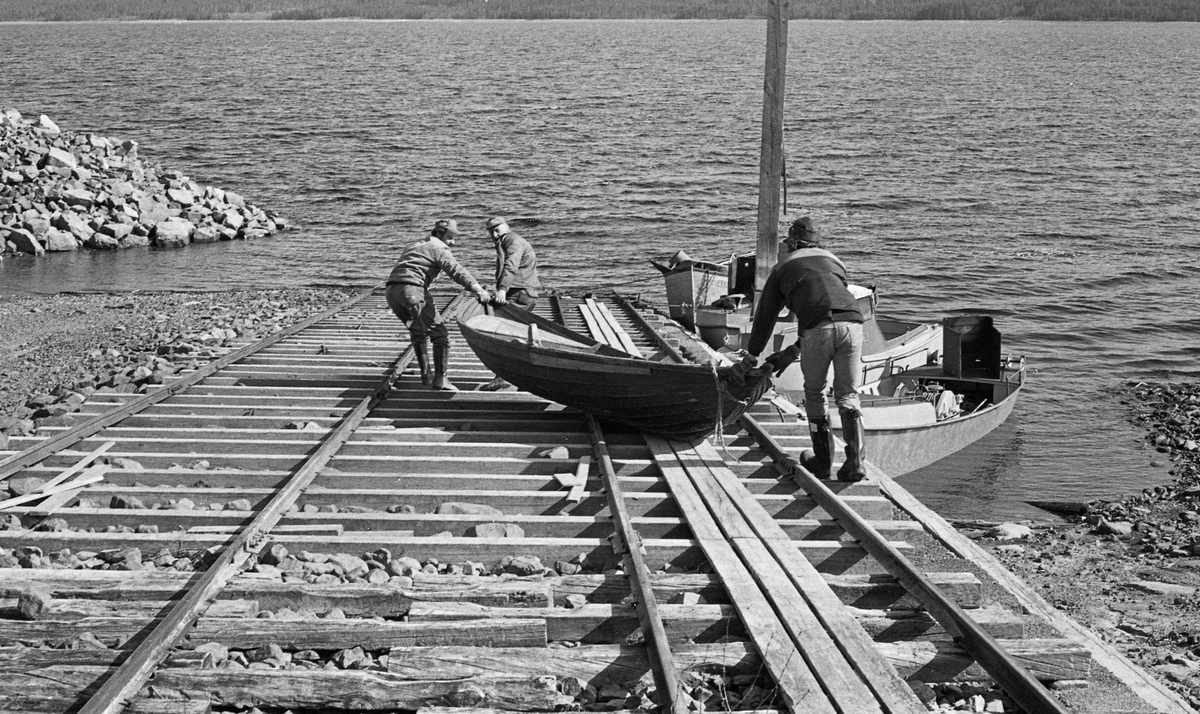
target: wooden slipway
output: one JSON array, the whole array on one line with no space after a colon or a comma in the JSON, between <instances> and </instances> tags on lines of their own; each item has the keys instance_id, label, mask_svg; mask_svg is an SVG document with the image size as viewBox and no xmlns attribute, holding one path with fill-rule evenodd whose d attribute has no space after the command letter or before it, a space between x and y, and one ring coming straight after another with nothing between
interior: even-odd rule
<instances>
[{"instance_id":1,"label":"wooden slipway","mask_svg":"<svg viewBox=\"0 0 1200 714\"><path fill-rule=\"evenodd\" d=\"M764 401L724 434L698 443L674 442L604 424L523 392L478 390L493 379L455 334L451 376L462 392L434 392L420 385L402 327L375 290L144 395L101 391L88 398L74 424L11 441L0 465L0 479L42 477L41 496L0 504L0 514L21 522L0 535L0 712L207 712L245 709L468 712L654 709L663 711L922 712L932 683L993 682L1026 711L1187 712L1185 703L1045 601L880 472L857 484L816 481L793 457L810 442L795 418ZM684 334L622 299L581 301L555 297L538 306L541 314L654 360L677 360L704 352ZM441 293L438 305L452 322L466 298Z\"/></svg>"}]
</instances>

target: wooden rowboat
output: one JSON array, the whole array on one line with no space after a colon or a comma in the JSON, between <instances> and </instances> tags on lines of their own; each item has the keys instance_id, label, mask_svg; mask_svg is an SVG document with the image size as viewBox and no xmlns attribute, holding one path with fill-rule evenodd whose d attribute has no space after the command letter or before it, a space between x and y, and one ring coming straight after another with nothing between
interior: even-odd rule
<instances>
[{"instance_id":1,"label":"wooden rowboat","mask_svg":"<svg viewBox=\"0 0 1200 714\"><path fill-rule=\"evenodd\" d=\"M743 390L729 385L714 366L636 357L524 310L500 306L491 315L480 310L460 316L458 324L465 341L489 370L522 390L589 413L598 418L628 425L643 431L673 439L696 440L713 433L719 425L734 421L770 387L770 378L766 375Z\"/></svg>"}]
</instances>

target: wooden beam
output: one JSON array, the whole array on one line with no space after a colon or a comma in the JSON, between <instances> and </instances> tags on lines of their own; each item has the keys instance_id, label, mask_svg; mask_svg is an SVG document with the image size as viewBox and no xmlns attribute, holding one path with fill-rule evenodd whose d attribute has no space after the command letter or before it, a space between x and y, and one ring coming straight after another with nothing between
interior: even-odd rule
<instances>
[{"instance_id":1,"label":"wooden beam","mask_svg":"<svg viewBox=\"0 0 1200 714\"><path fill-rule=\"evenodd\" d=\"M505 675L473 678L465 681L436 679L416 680L402 678L387 672L344 670L256 670L165 668L155 674L155 689L161 692L204 691L223 702L236 702L243 706L256 706L284 709L341 709L357 711L380 709L391 711L402 709L424 710L430 706L489 706L499 710L517 712L552 712L572 702L573 698L557 693L557 678L552 675L530 677Z\"/></svg>"},{"instance_id":2,"label":"wooden beam","mask_svg":"<svg viewBox=\"0 0 1200 714\"><path fill-rule=\"evenodd\" d=\"M768 0L767 23L766 66L763 87L763 103L757 224L755 294L761 292L767 277L777 261L780 212L780 189L784 165L784 100L787 69L788 21L788 0Z\"/></svg>"}]
</instances>

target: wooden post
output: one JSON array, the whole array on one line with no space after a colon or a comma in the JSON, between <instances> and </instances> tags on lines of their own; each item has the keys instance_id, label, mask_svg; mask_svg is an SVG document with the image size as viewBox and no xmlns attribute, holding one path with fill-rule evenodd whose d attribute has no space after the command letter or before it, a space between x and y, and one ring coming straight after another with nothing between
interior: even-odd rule
<instances>
[{"instance_id":1,"label":"wooden post","mask_svg":"<svg viewBox=\"0 0 1200 714\"><path fill-rule=\"evenodd\" d=\"M768 24L764 84L764 91L757 231L755 294L761 291L771 270L777 262L781 183L783 168L783 126L788 34L787 29L789 5L788 0L768 0Z\"/></svg>"}]
</instances>

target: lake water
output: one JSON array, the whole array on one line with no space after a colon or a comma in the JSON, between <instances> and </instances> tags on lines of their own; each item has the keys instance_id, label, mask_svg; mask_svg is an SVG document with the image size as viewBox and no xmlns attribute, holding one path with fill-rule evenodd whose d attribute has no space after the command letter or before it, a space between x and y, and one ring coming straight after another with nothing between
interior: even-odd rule
<instances>
[{"instance_id":1,"label":"lake water","mask_svg":"<svg viewBox=\"0 0 1200 714\"><path fill-rule=\"evenodd\" d=\"M385 276L401 244L425 232L435 217L452 215L471 230L455 254L486 276L491 254L480 229L487 215L503 214L536 245L547 285L578 290L622 283L661 296L659 279L646 260L685 247L693 257L719 260L754 243L765 22L759 21L347 22L0 24L0 103L33 118L44 112L65 129L140 141L142 156L286 214L301 230L251 243L4 260L0 265L0 293L127 290L215 290L259 286L374 284ZM948 517L1039 517L1024 501L1116 496L1169 480L1166 460L1141 446L1141 435L1126 423L1123 387L1128 380L1193 380L1200 377L1197 271L1200 255L1200 24L814 22L791 22L786 120L789 212L814 214L857 282L879 285L883 313L929 321L956 314L993 314L1009 349L1029 357L1030 378L1011 421L975 448L902 481Z\"/></svg>"}]
</instances>

